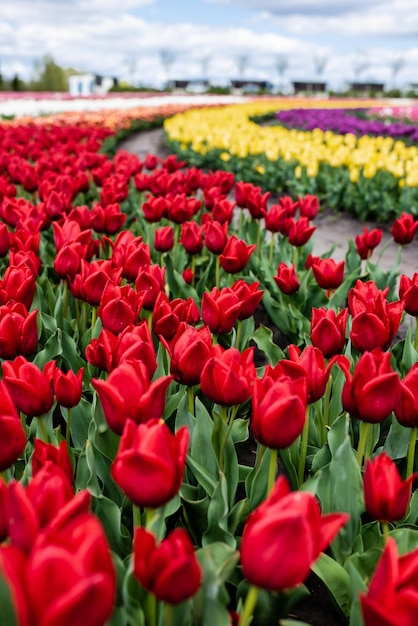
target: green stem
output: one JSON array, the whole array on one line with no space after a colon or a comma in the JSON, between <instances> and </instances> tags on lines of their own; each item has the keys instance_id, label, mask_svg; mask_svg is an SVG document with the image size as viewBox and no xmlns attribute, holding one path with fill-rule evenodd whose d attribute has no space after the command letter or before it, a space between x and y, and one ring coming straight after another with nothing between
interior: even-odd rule
<instances>
[{"instance_id":1,"label":"green stem","mask_svg":"<svg viewBox=\"0 0 418 626\"><path fill-rule=\"evenodd\" d=\"M157 626L157 603L155 595L150 592L147 594L146 605L146 612L147 616L146 625L149 626Z\"/></svg>"},{"instance_id":2,"label":"green stem","mask_svg":"<svg viewBox=\"0 0 418 626\"><path fill-rule=\"evenodd\" d=\"M362 467L364 454L371 425L370 423L362 421L360 427L360 431L358 448L356 457L360 470Z\"/></svg>"},{"instance_id":3,"label":"green stem","mask_svg":"<svg viewBox=\"0 0 418 626\"><path fill-rule=\"evenodd\" d=\"M243 209L241 208L239 216L239 223L238 227L239 237L242 237L242 233L244 220L244 216Z\"/></svg>"},{"instance_id":4,"label":"green stem","mask_svg":"<svg viewBox=\"0 0 418 626\"><path fill-rule=\"evenodd\" d=\"M220 266L219 255L216 255L215 272L215 285L219 290L220 286Z\"/></svg>"},{"instance_id":5,"label":"green stem","mask_svg":"<svg viewBox=\"0 0 418 626\"><path fill-rule=\"evenodd\" d=\"M240 617L239 624L241 626L247 626L251 623L254 611L257 601L260 590L257 586L251 585L247 594L244 605L242 613Z\"/></svg>"},{"instance_id":6,"label":"green stem","mask_svg":"<svg viewBox=\"0 0 418 626\"><path fill-rule=\"evenodd\" d=\"M165 626L172 626L174 625L173 612L173 606L167 603L165 605Z\"/></svg>"},{"instance_id":7,"label":"green stem","mask_svg":"<svg viewBox=\"0 0 418 626\"><path fill-rule=\"evenodd\" d=\"M327 427L329 426L330 400L332 384L332 375L330 375L327 383L324 396L323 407L323 439L322 443L325 444L327 440Z\"/></svg>"},{"instance_id":8,"label":"green stem","mask_svg":"<svg viewBox=\"0 0 418 626\"><path fill-rule=\"evenodd\" d=\"M91 329L92 339L94 336L94 328L96 324L97 316L97 309L94 305L92 309L91 322Z\"/></svg>"},{"instance_id":9,"label":"green stem","mask_svg":"<svg viewBox=\"0 0 418 626\"><path fill-rule=\"evenodd\" d=\"M274 249L275 245L274 233L271 233L271 236L269 250L269 265L271 266L273 262Z\"/></svg>"},{"instance_id":10,"label":"green stem","mask_svg":"<svg viewBox=\"0 0 418 626\"><path fill-rule=\"evenodd\" d=\"M49 439L45 424L43 418L43 416L41 416L36 419L38 419L38 423L41 433L42 439L45 443L49 443Z\"/></svg>"},{"instance_id":11,"label":"green stem","mask_svg":"<svg viewBox=\"0 0 418 626\"><path fill-rule=\"evenodd\" d=\"M133 526L134 530L137 527L142 526L141 513L141 509L137 505L133 505L132 509L133 517Z\"/></svg>"},{"instance_id":12,"label":"green stem","mask_svg":"<svg viewBox=\"0 0 418 626\"><path fill-rule=\"evenodd\" d=\"M269 464L268 477L267 492L267 496L269 495L273 488L276 479L277 463L277 457L278 453L277 449L271 449L271 454Z\"/></svg>"},{"instance_id":13,"label":"green stem","mask_svg":"<svg viewBox=\"0 0 418 626\"><path fill-rule=\"evenodd\" d=\"M11 474L10 469L7 469L0 472L0 478L3 479L4 483L7 484L11 478Z\"/></svg>"},{"instance_id":14,"label":"green stem","mask_svg":"<svg viewBox=\"0 0 418 626\"><path fill-rule=\"evenodd\" d=\"M71 409L69 408L67 408L67 416L66 435L66 439L67 447L70 448L71 432L70 434L71 418Z\"/></svg>"},{"instance_id":15,"label":"green stem","mask_svg":"<svg viewBox=\"0 0 418 626\"><path fill-rule=\"evenodd\" d=\"M416 320L415 336L414 341L414 349L417 350L418 350L418 317L415 318Z\"/></svg>"},{"instance_id":16,"label":"green stem","mask_svg":"<svg viewBox=\"0 0 418 626\"><path fill-rule=\"evenodd\" d=\"M381 528L385 545L387 542L387 540L389 536L389 523L386 521L382 521L381 524Z\"/></svg>"},{"instance_id":17,"label":"green stem","mask_svg":"<svg viewBox=\"0 0 418 626\"><path fill-rule=\"evenodd\" d=\"M303 427L300 445L299 461L298 468L298 485L300 486L303 482L305 471L305 465L306 461L308 440L309 428L309 404L306 408L306 413L305 422Z\"/></svg>"},{"instance_id":18,"label":"green stem","mask_svg":"<svg viewBox=\"0 0 418 626\"><path fill-rule=\"evenodd\" d=\"M297 246L293 246L293 262L295 269L296 270L297 270L298 258L298 248Z\"/></svg>"},{"instance_id":19,"label":"green stem","mask_svg":"<svg viewBox=\"0 0 418 626\"><path fill-rule=\"evenodd\" d=\"M238 320L237 322L236 335L235 346L238 350L239 348L240 341L242 329L242 320Z\"/></svg>"},{"instance_id":20,"label":"green stem","mask_svg":"<svg viewBox=\"0 0 418 626\"><path fill-rule=\"evenodd\" d=\"M196 259L195 255L192 255L191 263L192 275L192 287L196 286L195 285L195 273L196 263Z\"/></svg>"},{"instance_id":21,"label":"green stem","mask_svg":"<svg viewBox=\"0 0 418 626\"><path fill-rule=\"evenodd\" d=\"M64 298L63 315L64 319L68 319L69 298L69 288L67 280L64 280Z\"/></svg>"},{"instance_id":22,"label":"green stem","mask_svg":"<svg viewBox=\"0 0 418 626\"><path fill-rule=\"evenodd\" d=\"M258 258L261 258L261 228L260 221L258 218L257 222L257 226L256 245L256 249Z\"/></svg>"},{"instance_id":23,"label":"green stem","mask_svg":"<svg viewBox=\"0 0 418 626\"><path fill-rule=\"evenodd\" d=\"M225 464L225 451L226 447L234 422L234 417L232 414L228 424L227 418L227 407L222 405L221 410L222 419L225 424L227 424L227 428L223 439L220 451L219 459L220 471L223 472Z\"/></svg>"},{"instance_id":24,"label":"green stem","mask_svg":"<svg viewBox=\"0 0 418 626\"><path fill-rule=\"evenodd\" d=\"M195 415L195 401L193 388L192 386L188 386L187 390L188 398L188 409L190 414L194 417Z\"/></svg>"},{"instance_id":25,"label":"green stem","mask_svg":"<svg viewBox=\"0 0 418 626\"><path fill-rule=\"evenodd\" d=\"M415 449L416 445L417 435L418 430L416 427L411 429L409 445L408 447L407 462L406 479L413 473L414 469Z\"/></svg>"},{"instance_id":26,"label":"green stem","mask_svg":"<svg viewBox=\"0 0 418 626\"><path fill-rule=\"evenodd\" d=\"M261 465L262 459L266 450L266 446L257 442L257 449L255 467L254 466L255 471L257 471Z\"/></svg>"},{"instance_id":27,"label":"green stem","mask_svg":"<svg viewBox=\"0 0 418 626\"><path fill-rule=\"evenodd\" d=\"M154 518L156 512L155 509L151 508L145 508L145 527L148 528L151 526L153 518Z\"/></svg>"}]
</instances>

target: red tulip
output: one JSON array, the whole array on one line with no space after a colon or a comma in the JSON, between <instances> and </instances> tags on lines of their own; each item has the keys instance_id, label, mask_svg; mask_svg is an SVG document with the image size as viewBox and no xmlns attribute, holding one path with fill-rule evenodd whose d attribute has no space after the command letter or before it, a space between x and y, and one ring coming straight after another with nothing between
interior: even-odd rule
<instances>
[{"instance_id":1,"label":"red tulip","mask_svg":"<svg viewBox=\"0 0 418 626\"><path fill-rule=\"evenodd\" d=\"M288 347L289 357L289 361L284 360L279 361L278 367L283 368L284 373L286 373L286 368L290 365L297 364L302 367L306 377L307 382L308 398L307 397L308 404L314 403L324 395L327 383L328 382L332 366L337 363L341 366L348 367L348 360L343 356L335 356L329 360L326 367L323 353L319 349L309 345L301 352L299 348L293 344Z\"/></svg>"},{"instance_id":2,"label":"red tulip","mask_svg":"<svg viewBox=\"0 0 418 626\"><path fill-rule=\"evenodd\" d=\"M241 308L238 316L238 320L243 320L252 317L261 301L265 290L259 290L259 282L248 283L241 279L236 281L235 281L231 288L237 295L241 303Z\"/></svg>"},{"instance_id":3,"label":"red tulip","mask_svg":"<svg viewBox=\"0 0 418 626\"><path fill-rule=\"evenodd\" d=\"M170 342L166 342L162 337L161 339L169 353L171 361L170 366L171 373L177 382L190 386L197 385L200 381L201 373L205 364L212 355L212 335L209 328L205 326L197 329L189 326L184 322L180 324L175 336Z\"/></svg>"},{"instance_id":4,"label":"red tulip","mask_svg":"<svg viewBox=\"0 0 418 626\"><path fill-rule=\"evenodd\" d=\"M33 268L25 262L21 262L18 266L11 263L9 265L4 273L3 279L0 280L0 304L5 304L10 300L23 303L28 311L31 307L36 287L36 277L37 273L34 273Z\"/></svg>"},{"instance_id":5,"label":"red tulip","mask_svg":"<svg viewBox=\"0 0 418 626\"><path fill-rule=\"evenodd\" d=\"M227 198L223 198L215 201L213 205L212 211L212 215L213 219L221 224L229 224L232 220L233 215L235 206L235 202L230 202Z\"/></svg>"},{"instance_id":6,"label":"red tulip","mask_svg":"<svg viewBox=\"0 0 418 626\"><path fill-rule=\"evenodd\" d=\"M142 306L148 310L152 310L159 292L163 291L165 286L165 267L161 267L156 264L141 268L135 281L135 288L138 293L143 292L144 297Z\"/></svg>"},{"instance_id":7,"label":"red tulip","mask_svg":"<svg viewBox=\"0 0 418 626\"><path fill-rule=\"evenodd\" d=\"M19 416L12 398L4 381L0 381L0 471L4 471L13 465L23 453L25 449L27 441L25 432L20 421Z\"/></svg>"},{"instance_id":8,"label":"red tulip","mask_svg":"<svg viewBox=\"0 0 418 626\"><path fill-rule=\"evenodd\" d=\"M293 221L289 229L288 239L291 244L298 247L305 245L309 240L313 234L317 227L310 225L309 218L302 216L297 221Z\"/></svg>"},{"instance_id":9,"label":"red tulip","mask_svg":"<svg viewBox=\"0 0 418 626\"><path fill-rule=\"evenodd\" d=\"M311 567L334 538L340 529L347 521L349 516L343 513L321 515L319 504L310 492L291 492L287 480L280 476L269 496L259 507L252 512L245 525L241 545L241 562L244 575L252 584L265 589L279 592L303 583L310 571Z\"/></svg>"},{"instance_id":10,"label":"red tulip","mask_svg":"<svg viewBox=\"0 0 418 626\"><path fill-rule=\"evenodd\" d=\"M74 508L73 500L61 512L54 522L41 531L37 537L27 561L25 579L32 582L25 587L34 624L47 624L65 626L74 626L82 614L84 622L92 626L103 626L108 620L113 610L116 592L116 575L105 533L97 518L87 512L71 516L67 513Z\"/></svg>"},{"instance_id":11,"label":"red tulip","mask_svg":"<svg viewBox=\"0 0 418 626\"><path fill-rule=\"evenodd\" d=\"M203 248L203 227L198 225L195 221L191 221L182 223L180 242L188 254L193 255L200 253Z\"/></svg>"},{"instance_id":12,"label":"red tulip","mask_svg":"<svg viewBox=\"0 0 418 626\"><path fill-rule=\"evenodd\" d=\"M120 202L126 198L126 191L123 191L121 196L110 194L112 195L107 196L107 188L102 189L101 202L106 201L105 207L98 204L91 209L91 228L98 233L104 233L107 235L112 235L118 232L126 222L127 217L126 213L121 212L118 202L120 196ZM112 187L112 192L114 192L116 188Z\"/></svg>"},{"instance_id":13,"label":"red tulip","mask_svg":"<svg viewBox=\"0 0 418 626\"><path fill-rule=\"evenodd\" d=\"M174 436L163 420L152 419L143 424L136 425L132 420L128 419L125 425L117 454L111 468L112 477L128 497L135 505L151 508L156 508L165 504L176 495L182 483L189 438L189 432L186 426L181 427Z\"/></svg>"},{"instance_id":14,"label":"red tulip","mask_svg":"<svg viewBox=\"0 0 418 626\"><path fill-rule=\"evenodd\" d=\"M325 259L318 257L311 257L310 268L311 268L316 281L321 288L328 290L333 290L338 288L342 283L344 279L344 274L345 262L343 261L337 263L332 259L329 258Z\"/></svg>"},{"instance_id":15,"label":"red tulip","mask_svg":"<svg viewBox=\"0 0 418 626\"><path fill-rule=\"evenodd\" d=\"M29 356L35 352L38 344L37 310L36 309L29 313L23 303L11 301L0 307L0 358L5 359L14 359L17 355Z\"/></svg>"},{"instance_id":16,"label":"red tulip","mask_svg":"<svg viewBox=\"0 0 418 626\"><path fill-rule=\"evenodd\" d=\"M19 626L32 626L33 622L31 612L26 594L27 585L25 584L26 576L26 557L23 551L14 546L8 545L2 545L0 548L0 572L10 590L11 599L15 615L18 621Z\"/></svg>"},{"instance_id":17,"label":"red tulip","mask_svg":"<svg viewBox=\"0 0 418 626\"><path fill-rule=\"evenodd\" d=\"M346 327L348 315L348 309L346 308L336 314L334 310L323 308L313 308L312 312L310 334L312 345L320 350L327 359L341 352L344 347L346 339Z\"/></svg>"},{"instance_id":18,"label":"red tulip","mask_svg":"<svg viewBox=\"0 0 418 626\"><path fill-rule=\"evenodd\" d=\"M367 513L375 520L382 522L390 522L403 519L406 515L411 496L412 483L416 474L409 476L407 480L403 481L394 462L384 451L372 460L367 459L365 467L364 478L364 489L365 505Z\"/></svg>"},{"instance_id":19,"label":"red tulip","mask_svg":"<svg viewBox=\"0 0 418 626\"><path fill-rule=\"evenodd\" d=\"M413 215L403 212L401 216L393 221L391 231L392 236L395 242L401 245L405 245L411 243L414 238L416 230L418 229L418 222Z\"/></svg>"},{"instance_id":20,"label":"red tulip","mask_svg":"<svg viewBox=\"0 0 418 626\"><path fill-rule=\"evenodd\" d=\"M32 477L36 476L47 462L51 462L62 470L68 479L69 483L73 484L73 469L65 440L62 441L58 447L52 444L46 443L39 439L35 438L34 441L34 450L31 461L32 471Z\"/></svg>"},{"instance_id":21,"label":"red tulip","mask_svg":"<svg viewBox=\"0 0 418 626\"><path fill-rule=\"evenodd\" d=\"M371 423L377 423L382 421L391 414L397 404L400 392L400 381L398 373L392 370L390 360L391 356L389 352L383 352L379 347L372 351L363 353L357 363L353 375L350 374L343 363L341 365L345 371L346 380L342 393L342 403L345 410L355 417L363 421Z\"/></svg>"},{"instance_id":22,"label":"red tulip","mask_svg":"<svg viewBox=\"0 0 418 626\"><path fill-rule=\"evenodd\" d=\"M282 261L277 268L277 275L273 277L277 285L282 292L287 295L291 295L297 292L300 286L299 280L296 271L294 263L290 268Z\"/></svg>"},{"instance_id":23,"label":"red tulip","mask_svg":"<svg viewBox=\"0 0 418 626\"><path fill-rule=\"evenodd\" d=\"M377 289L372 281L365 284L358 280L355 286L348 292L348 307L353 317L350 332L350 337L353 347L360 352L369 351L379 347L385 350L389 348L398 330L404 308L404 304L401 300L389 303L386 299L386 292Z\"/></svg>"},{"instance_id":24,"label":"red tulip","mask_svg":"<svg viewBox=\"0 0 418 626\"><path fill-rule=\"evenodd\" d=\"M395 415L399 423L405 427L414 428L418 428L418 363L415 363L400 383L400 393L394 409Z\"/></svg>"},{"instance_id":25,"label":"red tulip","mask_svg":"<svg viewBox=\"0 0 418 626\"><path fill-rule=\"evenodd\" d=\"M103 289L98 312L100 318L104 329L110 330L113 334L118 335L125 329L130 326L135 324L138 320L141 309L146 296L144 292L138 293L127 284L120 287L109 280Z\"/></svg>"},{"instance_id":26,"label":"red tulip","mask_svg":"<svg viewBox=\"0 0 418 626\"><path fill-rule=\"evenodd\" d=\"M142 210L144 214L145 220L150 223L156 223L160 222L163 217L167 216L169 204L169 201L165 198L160 196L158 197L154 197L149 195L146 200L142 205Z\"/></svg>"},{"instance_id":27,"label":"red tulip","mask_svg":"<svg viewBox=\"0 0 418 626\"><path fill-rule=\"evenodd\" d=\"M279 232L283 235L288 236L290 228L293 222L292 218L289 214L288 210L280 204L276 205L271 205L268 211L264 216L265 224L266 229L272 232Z\"/></svg>"},{"instance_id":28,"label":"red tulip","mask_svg":"<svg viewBox=\"0 0 418 626\"><path fill-rule=\"evenodd\" d=\"M57 402L62 406L66 408L73 408L80 402L82 393L82 385L84 368L80 368L76 375L71 369L65 373L60 369L56 368L53 381L53 389Z\"/></svg>"},{"instance_id":29,"label":"red tulip","mask_svg":"<svg viewBox=\"0 0 418 626\"><path fill-rule=\"evenodd\" d=\"M373 575L367 593L361 593L360 598L362 613L365 626L415 626L418 608L417 578L418 574L418 549L399 557L396 541L390 536L386 542L384 550Z\"/></svg>"},{"instance_id":30,"label":"red tulip","mask_svg":"<svg viewBox=\"0 0 418 626\"><path fill-rule=\"evenodd\" d=\"M218 255L222 253L225 247L228 237L228 225L227 221L222 224L217 221L209 221L205 223L203 231L204 235L204 243L208 250L214 254Z\"/></svg>"},{"instance_id":31,"label":"red tulip","mask_svg":"<svg viewBox=\"0 0 418 626\"><path fill-rule=\"evenodd\" d=\"M399 291L399 297L404 304L404 309L410 316L418 317L418 272L414 272L412 279L411 279L403 273L400 278Z\"/></svg>"},{"instance_id":32,"label":"red tulip","mask_svg":"<svg viewBox=\"0 0 418 626\"><path fill-rule=\"evenodd\" d=\"M12 361L4 361L2 364L3 378L12 399L15 404L17 409L29 417L42 416L51 409L54 400L51 375L48 371L47 363L42 371L35 364L28 361L22 356L18 356ZM48 362L52 364L56 362Z\"/></svg>"},{"instance_id":33,"label":"red tulip","mask_svg":"<svg viewBox=\"0 0 418 626\"><path fill-rule=\"evenodd\" d=\"M183 528L178 528L173 531L158 545L154 535L141 526L135 529L133 549L133 571L134 575L144 588L155 595L157 599L173 605L186 600L194 595L200 587L202 579L202 572L189 536Z\"/></svg>"},{"instance_id":34,"label":"red tulip","mask_svg":"<svg viewBox=\"0 0 418 626\"><path fill-rule=\"evenodd\" d=\"M164 226L159 229L156 229L154 233L154 247L157 251L162 253L167 252L173 248L174 244L174 231L172 226Z\"/></svg>"},{"instance_id":35,"label":"red tulip","mask_svg":"<svg viewBox=\"0 0 418 626\"><path fill-rule=\"evenodd\" d=\"M285 374L278 368L267 367L263 377L254 381L252 400L252 410L251 429L254 436L261 444L273 449L282 449L291 445L302 432L306 417L307 391L306 377L301 367L295 365L292 375Z\"/></svg>"},{"instance_id":36,"label":"red tulip","mask_svg":"<svg viewBox=\"0 0 418 626\"><path fill-rule=\"evenodd\" d=\"M109 426L116 434L122 434L126 421L131 418L136 424L161 417L165 407L165 395L172 378L171 376L163 376L151 383L146 367L142 362L132 360L122 362L111 372L106 381L96 378L92 378L92 385L97 392L103 409L104 415Z\"/></svg>"},{"instance_id":37,"label":"red tulip","mask_svg":"<svg viewBox=\"0 0 418 626\"><path fill-rule=\"evenodd\" d=\"M184 192L170 197L167 214L168 219L178 224L182 224L183 222L190 221L200 208L200 202L193 198L188 198Z\"/></svg>"},{"instance_id":38,"label":"red tulip","mask_svg":"<svg viewBox=\"0 0 418 626\"><path fill-rule=\"evenodd\" d=\"M310 221L315 218L319 211L319 204L318 197L311 194L307 194L302 198L299 194L298 199L298 204L301 216L307 217Z\"/></svg>"},{"instance_id":39,"label":"red tulip","mask_svg":"<svg viewBox=\"0 0 418 626\"><path fill-rule=\"evenodd\" d=\"M254 361L254 348L249 348L241 354L236 348L231 348L224 350L218 345L214 347L214 354L207 362L203 369L200 381L200 385L203 392L212 402L227 406L238 405L248 400L251 394L252 384L256 376Z\"/></svg>"},{"instance_id":40,"label":"red tulip","mask_svg":"<svg viewBox=\"0 0 418 626\"><path fill-rule=\"evenodd\" d=\"M232 289L227 287L219 289L215 287L209 292L204 292L202 299L202 320L210 329L213 334L224 334L229 333L237 321L241 308L241 303L237 295Z\"/></svg>"},{"instance_id":41,"label":"red tulip","mask_svg":"<svg viewBox=\"0 0 418 626\"><path fill-rule=\"evenodd\" d=\"M383 230L377 228L370 230L365 227L362 235L357 235L355 238L355 243L357 251L361 259L364 260L369 259L374 249L380 244L382 238Z\"/></svg>"},{"instance_id":42,"label":"red tulip","mask_svg":"<svg viewBox=\"0 0 418 626\"><path fill-rule=\"evenodd\" d=\"M73 295L77 298L88 303L92 306L99 306L104 289L108 281L110 281L115 284L119 284L123 268L113 268L111 260L99 260L89 263L81 258L80 272L75 275L74 279L70 281L70 288Z\"/></svg>"},{"instance_id":43,"label":"red tulip","mask_svg":"<svg viewBox=\"0 0 418 626\"><path fill-rule=\"evenodd\" d=\"M140 236L136 237L129 231L122 231L117 237L112 250L112 264L117 268L122 266L122 275L126 280L134 282L140 270L144 267L148 267L151 261L150 250L149 246L143 242Z\"/></svg>"},{"instance_id":44,"label":"red tulip","mask_svg":"<svg viewBox=\"0 0 418 626\"><path fill-rule=\"evenodd\" d=\"M256 247L256 244L247 245L243 240L238 239L235 235L231 235L227 242L223 251L219 258L220 263L222 267L227 273L234 274L240 272L247 266L249 258Z\"/></svg>"}]
</instances>

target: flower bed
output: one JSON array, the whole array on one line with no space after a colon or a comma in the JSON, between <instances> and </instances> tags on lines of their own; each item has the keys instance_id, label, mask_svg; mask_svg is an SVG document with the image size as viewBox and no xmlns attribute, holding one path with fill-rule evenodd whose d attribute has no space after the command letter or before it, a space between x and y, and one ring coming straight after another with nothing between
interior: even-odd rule
<instances>
[{"instance_id":1,"label":"flower bed","mask_svg":"<svg viewBox=\"0 0 418 626\"><path fill-rule=\"evenodd\" d=\"M385 273L373 261L383 233L377 228L348 241L345 261L311 256L319 200L311 194L275 197L221 169L206 173L171 156L163 160L150 154L143 162L129 153L103 154L103 143L114 131L99 124L4 126L1 133L0 219L0 355L2 368L0 426L0 595L4 624L71 626L81 620L90 626L246 624L295 624L309 571L326 586L335 607L325 623L363 625L412 623L415 615L418 499L413 487L418 416L417 307L418 272L398 277L397 265ZM413 241L418 225L411 214L393 221L392 234L400 252ZM273 341L272 329L256 322L264 311L281 336L280 346ZM403 320L407 327L405 337L397 334Z\"/></svg>"},{"instance_id":2,"label":"flower bed","mask_svg":"<svg viewBox=\"0 0 418 626\"><path fill-rule=\"evenodd\" d=\"M252 119L259 119L275 110L292 108L296 102L288 101L263 101L211 110L190 111L167 120L164 126L170 147L179 157L199 167L220 168L236 173L238 179L256 184L275 193L287 193L294 196L308 193L317 195L323 204L333 209L352 213L362 220L371 219L389 221L403 212L418 214L417 171L418 147L387 137L374 137L367 135L358 138L352 133L341 135L318 129L304 131L276 126L262 127ZM308 108L359 107L359 101L317 101L305 104ZM366 107L371 103L365 102L360 105Z\"/></svg>"}]
</instances>

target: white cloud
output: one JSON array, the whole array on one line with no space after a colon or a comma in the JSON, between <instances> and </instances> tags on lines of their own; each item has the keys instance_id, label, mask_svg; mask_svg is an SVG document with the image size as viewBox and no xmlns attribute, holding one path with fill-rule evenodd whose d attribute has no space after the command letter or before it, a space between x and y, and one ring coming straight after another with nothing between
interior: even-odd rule
<instances>
[{"instance_id":1,"label":"white cloud","mask_svg":"<svg viewBox=\"0 0 418 626\"><path fill-rule=\"evenodd\" d=\"M182 4L178 3L179 24L171 24L166 21L158 0L17 0L4 4L0 18L0 61L3 76L10 76L17 72L25 79L30 78L35 60L48 53L62 66L133 80L137 83L159 85L169 77L176 78L203 77L205 56L210 76L217 79L239 77L239 55L247 55L245 77L279 80L277 57L282 54L288 65L282 75L289 80L308 80L317 76L315 58L324 57L326 61L321 79L329 81L353 80L354 65L361 49L367 54L368 66L361 78L388 80L391 76L391 64L396 56L404 56L405 63L398 76L399 81L416 81L415 71L417 56L414 39L407 44L404 36L418 31L418 7L410 6L410 0L354 0L349 4L344 0L283 0L279 3L272 0L195 0L216 16L210 24L192 22L186 13L182 14ZM221 4L228 4L228 15L234 9L240 17L239 6L255 10L250 20L247 11L242 19L226 22ZM162 48L171 51L174 59L170 66L164 66L161 56Z\"/></svg>"}]
</instances>

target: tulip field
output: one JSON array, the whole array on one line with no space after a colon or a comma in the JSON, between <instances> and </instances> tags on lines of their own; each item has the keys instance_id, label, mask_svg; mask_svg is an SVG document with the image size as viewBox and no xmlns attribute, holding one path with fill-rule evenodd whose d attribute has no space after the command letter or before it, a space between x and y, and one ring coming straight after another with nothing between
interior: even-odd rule
<instances>
[{"instance_id":1,"label":"tulip field","mask_svg":"<svg viewBox=\"0 0 418 626\"><path fill-rule=\"evenodd\" d=\"M418 266L403 274L399 269L405 246L415 246L418 223L418 124L413 110L372 101L266 99L232 103L167 100L156 105L15 117L0 124L0 613L3 626L307 626L415 626L418 607L418 492L414 489L418 466ZM359 235L347 241L345 259L336 261L332 249L320 256L313 254L317 216L326 208L352 213L359 218ZM139 157L118 148L118 142L129 134L163 124L171 155ZM384 227L398 251L395 265L386 271L379 265ZM320 623L308 611L319 583L327 602ZM382 227L366 228L361 220L378 219Z\"/></svg>"}]
</instances>

